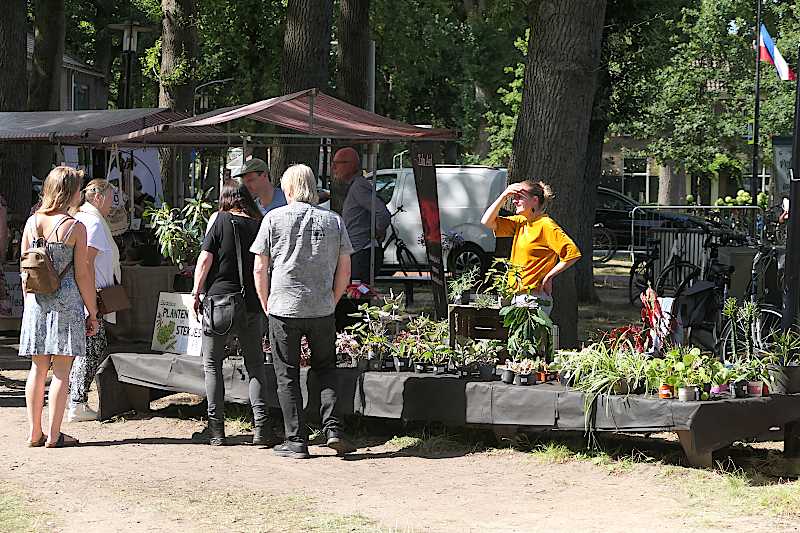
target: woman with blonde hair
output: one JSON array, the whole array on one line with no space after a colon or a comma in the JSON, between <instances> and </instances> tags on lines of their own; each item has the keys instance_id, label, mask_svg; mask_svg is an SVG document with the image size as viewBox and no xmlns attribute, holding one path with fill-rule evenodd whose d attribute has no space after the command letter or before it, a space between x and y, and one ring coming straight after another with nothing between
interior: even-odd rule
<instances>
[{"instance_id":1,"label":"woman with blonde hair","mask_svg":"<svg viewBox=\"0 0 800 533\"><path fill-rule=\"evenodd\" d=\"M112 210L114 189L108 181L101 179L93 179L84 189L84 202L74 216L86 227L88 270L93 276L95 289L101 289L114 286L121 281L120 255L107 220ZM67 418L68 422L97 420L97 413L88 406L88 393L98 367L107 355L107 339L105 323L116 324L116 313L105 314L99 321L96 335L86 338L86 356L75 361L70 374L70 398Z\"/></svg>"},{"instance_id":2,"label":"woman with blonde hair","mask_svg":"<svg viewBox=\"0 0 800 533\"><path fill-rule=\"evenodd\" d=\"M78 440L61 432L61 428L68 391L70 371L74 358L85 356L87 335L94 335L98 329L96 295L87 257L87 236L84 226L68 214L80 201L83 172L63 165L52 170L44 181L41 207L27 220L20 248L23 254L33 247L44 247L56 272L60 274L60 284L57 290L50 294L28 292L23 279L25 298L20 340L19 356L32 358L32 365L26 384L26 404L29 423L28 445L32 447L44 446L52 448L76 445ZM48 398L49 416L47 431L42 430L42 422L45 382L51 364L53 372ZM84 305L89 314L87 318L84 313Z\"/></svg>"},{"instance_id":3,"label":"woman with blonde hair","mask_svg":"<svg viewBox=\"0 0 800 533\"><path fill-rule=\"evenodd\" d=\"M550 186L540 181L527 180L523 182L509 185L506 189L487 210L480 221L495 233L496 237L513 237L510 263L519 269L518 277L510 281L516 288L515 304L538 308L550 315L553 306L552 289L553 279L565 270L571 267L581 256L581 252L572 240L555 221L545 214L545 209L554 196ZM501 207L511 197L516 214L508 217L498 216Z\"/></svg>"}]
</instances>

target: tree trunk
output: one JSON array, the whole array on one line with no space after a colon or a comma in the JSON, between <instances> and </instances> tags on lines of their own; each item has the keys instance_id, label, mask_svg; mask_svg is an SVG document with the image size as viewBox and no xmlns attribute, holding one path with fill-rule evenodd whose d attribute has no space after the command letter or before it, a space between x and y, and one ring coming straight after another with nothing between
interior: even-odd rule
<instances>
[{"instance_id":1,"label":"tree trunk","mask_svg":"<svg viewBox=\"0 0 800 533\"><path fill-rule=\"evenodd\" d=\"M26 71L26 27L27 5L26 0L11 0L4 3L4 14L0 19L0 95L0 111L26 111L28 86ZM18 220L28 214L31 204L31 168L30 151L27 145L0 145L0 193L7 202L9 214Z\"/></svg>"},{"instance_id":2,"label":"tree trunk","mask_svg":"<svg viewBox=\"0 0 800 533\"><path fill-rule=\"evenodd\" d=\"M112 19L114 2L112 0L96 0L95 31L94 68L103 74L103 84L98 87L97 101L103 109L108 107L108 101L109 89L112 78L112 68L114 56L113 37L112 31L107 26L115 21Z\"/></svg>"},{"instance_id":3,"label":"tree trunk","mask_svg":"<svg viewBox=\"0 0 800 533\"><path fill-rule=\"evenodd\" d=\"M339 98L353 105L366 109L368 101L368 62L370 29L369 22L369 0L340 0L340 8L337 27L338 32L337 75L337 87Z\"/></svg>"},{"instance_id":4,"label":"tree trunk","mask_svg":"<svg viewBox=\"0 0 800 533\"><path fill-rule=\"evenodd\" d=\"M685 203L686 190L685 183L685 172L673 161L667 161L661 167L659 171L659 184L658 203L661 205L681 205Z\"/></svg>"},{"instance_id":5,"label":"tree trunk","mask_svg":"<svg viewBox=\"0 0 800 533\"><path fill-rule=\"evenodd\" d=\"M326 89L328 85L331 29L333 9L333 0L289 0L282 55L281 76L284 94L312 88ZM278 177L289 164L304 163L311 167L316 176L319 170L319 141L314 140L307 143L310 147L296 146L276 146L272 152L272 175ZM306 144L292 140L290 144Z\"/></svg>"},{"instance_id":6,"label":"tree trunk","mask_svg":"<svg viewBox=\"0 0 800 533\"><path fill-rule=\"evenodd\" d=\"M197 36L195 24L195 0L162 0L162 41L160 79L159 106L183 112L191 113L193 109L193 99L194 81L191 75L197 52ZM160 153L162 178L164 182L164 196L172 203L179 203L184 191L183 179L187 158L181 151L171 148L161 148ZM178 158L177 177L174 173L173 158Z\"/></svg>"},{"instance_id":7,"label":"tree trunk","mask_svg":"<svg viewBox=\"0 0 800 533\"><path fill-rule=\"evenodd\" d=\"M536 178L549 182L558 196L549 211L568 234L575 235L586 215L582 206L574 200L582 198L583 181L586 170L587 143L599 61L606 0L542 0L531 4L530 11L531 28L521 107L514 136L510 172L512 181ZM575 346L577 342L577 299L574 268L556 278L554 320L560 327L562 346Z\"/></svg>"},{"instance_id":8,"label":"tree trunk","mask_svg":"<svg viewBox=\"0 0 800 533\"><path fill-rule=\"evenodd\" d=\"M34 0L34 47L27 108L31 111L52 111L61 109L61 97L62 66L65 44L65 11L64 0ZM51 145L36 145L32 151L32 171L39 179L44 179L51 169L54 150Z\"/></svg>"}]
</instances>

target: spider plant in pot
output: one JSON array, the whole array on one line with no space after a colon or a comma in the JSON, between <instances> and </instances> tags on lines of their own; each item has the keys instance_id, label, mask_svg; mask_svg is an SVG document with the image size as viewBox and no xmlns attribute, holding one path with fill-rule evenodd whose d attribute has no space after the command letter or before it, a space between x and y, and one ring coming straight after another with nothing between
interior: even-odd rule
<instances>
[{"instance_id":1,"label":"spider plant in pot","mask_svg":"<svg viewBox=\"0 0 800 533\"><path fill-rule=\"evenodd\" d=\"M500 307L510 305L512 299L517 292L517 288L520 284L522 278L521 273L521 267L512 265L508 259L499 258L493 261L492 265L487 271L483 281L480 286L483 292L489 292L497 295L498 302Z\"/></svg>"},{"instance_id":2,"label":"spider plant in pot","mask_svg":"<svg viewBox=\"0 0 800 533\"><path fill-rule=\"evenodd\" d=\"M459 276L448 282L448 289L450 294L451 302L455 304L469 305L470 301L470 292L476 285L480 278L480 269L476 266L464 272Z\"/></svg>"}]
</instances>

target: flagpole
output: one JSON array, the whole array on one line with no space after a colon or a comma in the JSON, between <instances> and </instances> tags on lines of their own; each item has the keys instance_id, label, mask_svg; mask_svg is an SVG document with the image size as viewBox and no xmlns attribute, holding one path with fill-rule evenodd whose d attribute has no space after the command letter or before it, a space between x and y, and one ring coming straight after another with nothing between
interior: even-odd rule
<instances>
[{"instance_id":1,"label":"flagpole","mask_svg":"<svg viewBox=\"0 0 800 533\"><path fill-rule=\"evenodd\" d=\"M757 0L756 41L755 49L756 53L755 101L754 111L753 134L752 176L750 186L751 198L753 205L757 205L759 169L759 147L760 103L761 55L761 29L762 7L762 0Z\"/></svg>"}]
</instances>

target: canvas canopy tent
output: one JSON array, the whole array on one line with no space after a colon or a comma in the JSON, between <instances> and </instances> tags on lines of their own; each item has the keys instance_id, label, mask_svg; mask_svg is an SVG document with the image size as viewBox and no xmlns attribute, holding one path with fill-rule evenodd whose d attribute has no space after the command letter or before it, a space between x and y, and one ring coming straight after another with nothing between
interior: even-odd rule
<instances>
[{"instance_id":1,"label":"canvas canopy tent","mask_svg":"<svg viewBox=\"0 0 800 533\"><path fill-rule=\"evenodd\" d=\"M209 112L205 114L167 123L160 123L131 132L109 135L102 140L106 144L129 145L133 144L198 145L226 144L239 137L296 138L329 138L364 143L417 141L444 141L457 139L457 133L451 130L423 128L403 123L359 108L325 94L315 88L302 91L249 104L229 107ZM217 126L247 119L288 129L298 133L279 133L257 134L242 132L225 132Z\"/></svg>"},{"instance_id":2,"label":"canvas canopy tent","mask_svg":"<svg viewBox=\"0 0 800 533\"><path fill-rule=\"evenodd\" d=\"M144 108L140 109L18 112L0 112L0 143L38 143L72 145L101 145L104 137L128 133L159 124L173 122L186 117L186 115L161 108Z\"/></svg>"}]
</instances>

